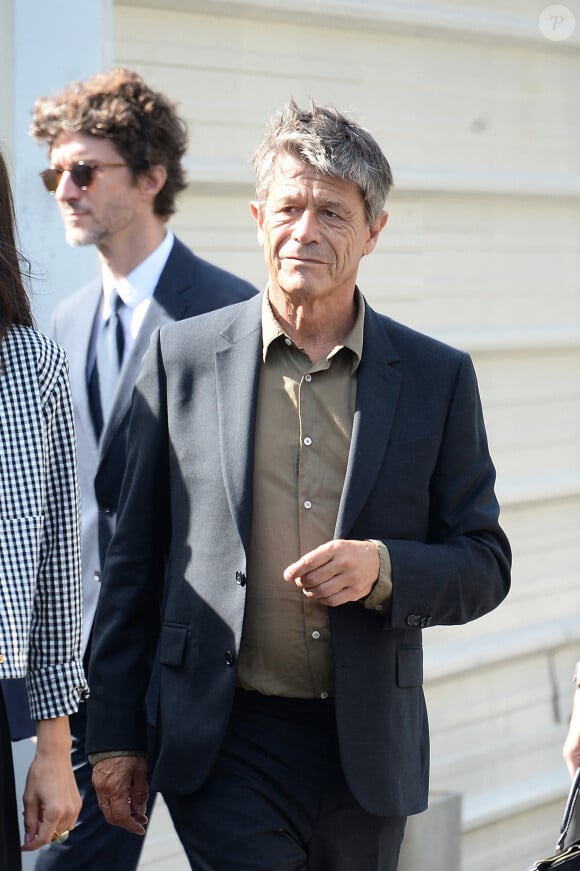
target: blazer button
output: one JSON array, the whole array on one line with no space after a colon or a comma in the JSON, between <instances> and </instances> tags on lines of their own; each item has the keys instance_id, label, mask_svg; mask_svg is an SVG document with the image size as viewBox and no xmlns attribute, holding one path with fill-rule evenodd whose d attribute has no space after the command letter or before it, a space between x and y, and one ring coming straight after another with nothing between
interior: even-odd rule
<instances>
[{"instance_id":1,"label":"blazer button","mask_svg":"<svg viewBox=\"0 0 580 871\"><path fill-rule=\"evenodd\" d=\"M234 665L234 656L232 652L233 651L227 650L225 653L225 661L226 665L230 667Z\"/></svg>"},{"instance_id":2,"label":"blazer button","mask_svg":"<svg viewBox=\"0 0 580 871\"><path fill-rule=\"evenodd\" d=\"M242 587L246 586L246 574L240 571L236 571L236 583Z\"/></svg>"},{"instance_id":3,"label":"blazer button","mask_svg":"<svg viewBox=\"0 0 580 871\"><path fill-rule=\"evenodd\" d=\"M106 515L110 515L112 512L112 508L109 506L103 506L102 508L102 512Z\"/></svg>"}]
</instances>

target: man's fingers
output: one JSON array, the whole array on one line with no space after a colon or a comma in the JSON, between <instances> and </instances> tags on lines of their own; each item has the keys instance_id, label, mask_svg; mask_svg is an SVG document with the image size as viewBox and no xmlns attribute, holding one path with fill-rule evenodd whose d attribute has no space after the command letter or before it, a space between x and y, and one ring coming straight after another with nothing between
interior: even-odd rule
<instances>
[{"instance_id":1,"label":"man's fingers","mask_svg":"<svg viewBox=\"0 0 580 871\"><path fill-rule=\"evenodd\" d=\"M285 580L294 582L308 598L315 598L324 605L335 606L351 601L358 601L370 592L379 575L380 565L379 551L373 542L350 540L334 540L324 544L305 555L284 571Z\"/></svg>"},{"instance_id":2,"label":"man's fingers","mask_svg":"<svg viewBox=\"0 0 580 871\"><path fill-rule=\"evenodd\" d=\"M134 819L143 818L147 822L146 810L148 795L148 790L133 788L130 793L130 802L132 815Z\"/></svg>"},{"instance_id":3,"label":"man's fingers","mask_svg":"<svg viewBox=\"0 0 580 871\"><path fill-rule=\"evenodd\" d=\"M93 769L93 784L97 793L100 807L108 823L124 828L131 833L143 835L148 821L145 812L148 793L147 770L146 760L140 757L113 757L97 762Z\"/></svg>"},{"instance_id":4,"label":"man's fingers","mask_svg":"<svg viewBox=\"0 0 580 871\"><path fill-rule=\"evenodd\" d=\"M140 812L133 814L131 804L128 798L117 797L113 799L104 798L99 800L99 806L108 823L125 829L130 832L141 835L145 834L145 826L148 821L146 815Z\"/></svg>"},{"instance_id":5,"label":"man's fingers","mask_svg":"<svg viewBox=\"0 0 580 871\"><path fill-rule=\"evenodd\" d=\"M313 550L306 554L297 561L286 568L283 574L285 581L297 581L329 563L333 556L333 549L336 542L329 542Z\"/></svg>"}]
</instances>

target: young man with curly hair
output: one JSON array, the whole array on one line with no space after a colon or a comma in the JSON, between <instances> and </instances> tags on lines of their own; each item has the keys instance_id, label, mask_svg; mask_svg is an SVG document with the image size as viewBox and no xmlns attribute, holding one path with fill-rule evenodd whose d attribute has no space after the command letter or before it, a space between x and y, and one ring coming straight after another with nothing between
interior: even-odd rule
<instances>
[{"instance_id":1,"label":"young man with curly hair","mask_svg":"<svg viewBox=\"0 0 580 871\"><path fill-rule=\"evenodd\" d=\"M117 504L125 462L128 423L133 386L152 332L159 326L233 303L255 294L254 287L196 256L168 230L167 221L175 210L175 198L186 186L182 160L187 148L187 127L168 98L147 85L135 72L118 68L82 82L74 82L58 95L36 100L30 134L48 146L51 166L40 174L47 189L55 197L63 219L67 241L72 245L96 245L100 256L101 275L61 303L53 318L52 335L66 350L70 364L75 413L82 505L82 540L85 662L89 656L93 620L99 593L101 567L115 524ZM74 769L84 804L78 822L65 844L53 845L38 859L37 871L93 870L130 871L137 866L143 839L104 822L91 782L91 768L84 752L86 719L84 704L72 721Z\"/></svg>"}]
</instances>

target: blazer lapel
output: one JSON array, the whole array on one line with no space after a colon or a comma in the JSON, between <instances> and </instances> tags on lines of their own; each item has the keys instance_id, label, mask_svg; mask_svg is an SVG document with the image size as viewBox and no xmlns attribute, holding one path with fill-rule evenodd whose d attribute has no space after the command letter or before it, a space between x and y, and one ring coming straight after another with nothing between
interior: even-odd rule
<instances>
[{"instance_id":1,"label":"blazer lapel","mask_svg":"<svg viewBox=\"0 0 580 871\"><path fill-rule=\"evenodd\" d=\"M69 364L69 377L78 417L77 426L79 422L96 447L97 443L89 401L87 379L88 354L94 322L99 310L101 298L101 280L96 280L87 285L83 291L78 303L78 316L75 322L75 329L66 335L66 351ZM60 337L56 333L56 339L58 343Z\"/></svg>"},{"instance_id":2,"label":"blazer lapel","mask_svg":"<svg viewBox=\"0 0 580 871\"><path fill-rule=\"evenodd\" d=\"M221 459L225 486L230 509L245 547L249 544L253 482L253 452L256 406L262 344L261 321L261 294L241 307L236 318L222 334L227 345L216 352L216 373Z\"/></svg>"},{"instance_id":3,"label":"blazer lapel","mask_svg":"<svg viewBox=\"0 0 580 871\"><path fill-rule=\"evenodd\" d=\"M401 376L398 370L398 356L388 336L384 320L367 306L365 320L363 355L358 369L356 402L351 443L344 485L339 506L334 536L339 539L347 535L365 504L369 493L375 481L384 456L399 396Z\"/></svg>"}]
</instances>

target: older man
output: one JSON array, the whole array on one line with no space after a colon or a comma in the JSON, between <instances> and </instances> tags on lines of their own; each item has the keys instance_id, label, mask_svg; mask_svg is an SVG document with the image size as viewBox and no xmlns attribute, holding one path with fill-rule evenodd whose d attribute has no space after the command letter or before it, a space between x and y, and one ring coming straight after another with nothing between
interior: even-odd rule
<instances>
[{"instance_id":1,"label":"older man","mask_svg":"<svg viewBox=\"0 0 580 871\"><path fill-rule=\"evenodd\" d=\"M304 111L292 101L272 121L254 157L258 199L251 206L269 274L264 296L196 320L162 329L154 338L137 384L130 449L117 530L110 550L96 619L88 739L95 785L107 820L135 832L143 832L149 749L153 785L163 792L193 868L217 871L395 871L407 816L426 808L429 764L428 730L422 687L422 628L472 620L494 608L510 589L510 549L498 522L498 507L473 366L467 356L373 312L355 283L360 260L373 251L388 218L383 207L392 180L388 162L369 133L331 108L312 104ZM159 684L156 745L148 748L143 708L155 649Z\"/></svg>"}]
</instances>

